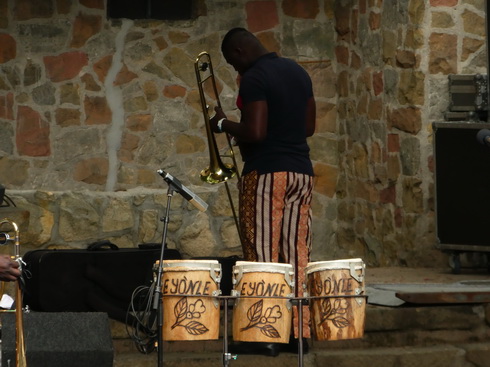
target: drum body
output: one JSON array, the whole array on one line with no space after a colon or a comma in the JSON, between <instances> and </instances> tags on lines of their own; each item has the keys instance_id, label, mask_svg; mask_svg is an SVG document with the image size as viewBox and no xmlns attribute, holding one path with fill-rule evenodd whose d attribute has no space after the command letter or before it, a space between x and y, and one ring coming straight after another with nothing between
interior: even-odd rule
<instances>
[{"instance_id":1,"label":"drum body","mask_svg":"<svg viewBox=\"0 0 490 367\"><path fill-rule=\"evenodd\" d=\"M288 343L290 337L292 317L291 310L292 306L291 299L294 295L294 271L292 265L288 264L268 263L238 261L233 268L233 289L232 294L237 297L233 311L233 337L234 341Z\"/></svg>"},{"instance_id":2,"label":"drum body","mask_svg":"<svg viewBox=\"0 0 490 367\"><path fill-rule=\"evenodd\" d=\"M163 340L174 341L212 340L218 339L219 333L220 306L218 297L220 293L221 265L217 260L165 260L163 264L162 280L163 334Z\"/></svg>"},{"instance_id":3,"label":"drum body","mask_svg":"<svg viewBox=\"0 0 490 367\"><path fill-rule=\"evenodd\" d=\"M313 333L316 340L339 340L360 338L364 335L365 312L366 303L364 279L365 273L365 266L361 259L347 259L341 260L309 263L306 268L307 288L309 300Z\"/></svg>"}]
</instances>

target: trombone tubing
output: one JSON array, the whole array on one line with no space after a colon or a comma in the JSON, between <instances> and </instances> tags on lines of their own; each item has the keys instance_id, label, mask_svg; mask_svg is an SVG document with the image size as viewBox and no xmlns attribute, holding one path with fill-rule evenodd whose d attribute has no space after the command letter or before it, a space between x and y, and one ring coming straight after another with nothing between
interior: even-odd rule
<instances>
[{"instance_id":1,"label":"trombone tubing","mask_svg":"<svg viewBox=\"0 0 490 367\"><path fill-rule=\"evenodd\" d=\"M16 283L15 296L15 300L16 306L15 310L16 330L16 367L27 367L26 350L25 346L23 316L22 312L23 300L20 282L20 278ZM15 249L15 260L19 261L19 267L21 270L22 264L20 256L20 252L19 229L16 223L6 218L0 220L0 226L5 223L9 224L14 228L15 232L14 251Z\"/></svg>"},{"instance_id":2,"label":"trombone tubing","mask_svg":"<svg viewBox=\"0 0 490 367\"><path fill-rule=\"evenodd\" d=\"M201 104L204 117L210 157L210 163L209 167L201 172L201 179L209 183L218 183L224 181L228 197L231 207L240 242L243 246L243 241L237 216L231 195L227 180L235 175L239 178L238 170L235 156L229 135L226 135L228 145L233 164L230 166L224 165L219 154L214 134L211 130L210 124L209 107L207 103L203 87L203 83L210 78L212 85L216 101L217 107L221 108L221 104L218 91L210 54L204 50L197 57L194 64ZM202 78L201 72L207 72L210 74Z\"/></svg>"}]
</instances>

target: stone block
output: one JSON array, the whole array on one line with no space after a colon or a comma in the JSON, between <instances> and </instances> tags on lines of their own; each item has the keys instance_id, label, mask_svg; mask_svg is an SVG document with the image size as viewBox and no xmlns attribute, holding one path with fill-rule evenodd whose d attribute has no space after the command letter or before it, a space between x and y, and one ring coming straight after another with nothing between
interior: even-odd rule
<instances>
[{"instance_id":1,"label":"stone block","mask_svg":"<svg viewBox=\"0 0 490 367\"><path fill-rule=\"evenodd\" d=\"M465 32L484 37L486 33L486 28L485 17L478 14L466 8L462 15L463 27Z\"/></svg>"},{"instance_id":2,"label":"stone block","mask_svg":"<svg viewBox=\"0 0 490 367\"><path fill-rule=\"evenodd\" d=\"M316 164L314 167L315 176L314 183L314 191L332 198L335 194L338 174L338 168L329 165L321 164Z\"/></svg>"},{"instance_id":3,"label":"stone block","mask_svg":"<svg viewBox=\"0 0 490 367\"><path fill-rule=\"evenodd\" d=\"M2 47L0 54L0 64L3 64L15 58L17 54L17 43L15 39L11 35L7 34L0 34L0 43Z\"/></svg>"},{"instance_id":4,"label":"stone block","mask_svg":"<svg viewBox=\"0 0 490 367\"><path fill-rule=\"evenodd\" d=\"M109 106L105 97L99 96L92 97L86 97L84 101L85 114L86 116L85 122L87 125L104 124L110 124L112 117L112 112Z\"/></svg>"},{"instance_id":5,"label":"stone block","mask_svg":"<svg viewBox=\"0 0 490 367\"><path fill-rule=\"evenodd\" d=\"M270 29L274 28L279 22L278 14L276 4L274 1L249 1L245 3L245 8L247 15L247 28L251 33L259 32Z\"/></svg>"},{"instance_id":6,"label":"stone block","mask_svg":"<svg viewBox=\"0 0 490 367\"><path fill-rule=\"evenodd\" d=\"M462 346L466 351L466 360L476 367L484 367L488 366L488 363L490 359L490 345L487 343L476 343Z\"/></svg>"},{"instance_id":7,"label":"stone block","mask_svg":"<svg viewBox=\"0 0 490 367\"><path fill-rule=\"evenodd\" d=\"M80 13L75 19L73 26L73 31L72 36L71 47L76 48L80 48L85 45L86 41L99 32L102 26L102 20L101 16L97 15L92 15Z\"/></svg>"},{"instance_id":8,"label":"stone block","mask_svg":"<svg viewBox=\"0 0 490 367\"><path fill-rule=\"evenodd\" d=\"M39 112L27 106L19 106L17 113L17 119L16 142L18 152L22 155L34 157L47 156L51 155L50 138L50 127L48 122L42 118Z\"/></svg>"},{"instance_id":9,"label":"stone block","mask_svg":"<svg viewBox=\"0 0 490 367\"><path fill-rule=\"evenodd\" d=\"M411 107L405 108L400 108L390 111L388 115L388 120L391 126L397 128L401 130L409 133L416 134L421 130L422 124L421 115L421 111L419 108Z\"/></svg>"},{"instance_id":10,"label":"stone block","mask_svg":"<svg viewBox=\"0 0 490 367\"><path fill-rule=\"evenodd\" d=\"M430 49L429 58L429 73L434 74L440 73L447 74L452 74L457 73L457 59L458 61L456 46L457 48L457 36L448 34L438 33L434 33L430 35L429 42Z\"/></svg>"},{"instance_id":11,"label":"stone block","mask_svg":"<svg viewBox=\"0 0 490 367\"><path fill-rule=\"evenodd\" d=\"M13 108L14 100L14 94L12 93L7 93L6 95L0 96L0 118L4 119L13 120L14 118Z\"/></svg>"},{"instance_id":12,"label":"stone block","mask_svg":"<svg viewBox=\"0 0 490 367\"><path fill-rule=\"evenodd\" d=\"M48 18L53 15L54 11L53 3L49 1L43 2L39 2L35 0L20 0L15 3L14 12L14 16L16 20L26 20L38 18Z\"/></svg>"},{"instance_id":13,"label":"stone block","mask_svg":"<svg viewBox=\"0 0 490 367\"><path fill-rule=\"evenodd\" d=\"M59 82L72 79L79 74L82 68L88 64L88 55L83 52L74 51L72 52L67 52L54 56L45 56L43 60L45 65L47 75L52 82Z\"/></svg>"},{"instance_id":14,"label":"stone block","mask_svg":"<svg viewBox=\"0 0 490 367\"><path fill-rule=\"evenodd\" d=\"M30 214L29 211L25 210L15 207L9 206L11 207L0 207L0 219L6 219L10 221L15 223L18 227L18 231L24 232L28 230L30 218ZM11 224L5 223L0 227L0 232L8 232L13 239L14 235L13 234L14 228Z\"/></svg>"}]
</instances>

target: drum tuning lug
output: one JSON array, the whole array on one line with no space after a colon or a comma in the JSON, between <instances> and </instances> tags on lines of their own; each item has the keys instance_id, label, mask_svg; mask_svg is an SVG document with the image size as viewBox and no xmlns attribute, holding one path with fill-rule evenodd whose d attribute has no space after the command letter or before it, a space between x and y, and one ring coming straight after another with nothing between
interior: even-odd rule
<instances>
[{"instance_id":1,"label":"drum tuning lug","mask_svg":"<svg viewBox=\"0 0 490 367\"><path fill-rule=\"evenodd\" d=\"M362 297L356 297L355 299L358 304L361 305L362 305L362 304L364 300ZM361 288L356 288L355 291L355 295L361 295L363 292Z\"/></svg>"},{"instance_id":2,"label":"drum tuning lug","mask_svg":"<svg viewBox=\"0 0 490 367\"><path fill-rule=\"evenodd\" d=\"M221 294L221 290L214 290L212 293L213 299L213 303L215 307L215 308L219 308L220 304L220 302L218 298Z\"/></svg>"},{"instance_id":3,"label":"drum tuning lug","mask_svg":"<svg viewBox=\"0 0 490 367\"><path fill-rule=\"evenodd\" d=\"M234 289L232 289L230 294L232 298L233 296L233 307L236 308L238 307L240 300L240 292L238 290Z\"/></svg>"}]
</instances>

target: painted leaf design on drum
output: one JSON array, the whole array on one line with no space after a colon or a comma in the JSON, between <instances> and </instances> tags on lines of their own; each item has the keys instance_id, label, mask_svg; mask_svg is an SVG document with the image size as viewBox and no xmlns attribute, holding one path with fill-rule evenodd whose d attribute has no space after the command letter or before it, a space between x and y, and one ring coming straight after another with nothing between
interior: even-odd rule
<instances>
[{"instance_id":1,"label":"painted leaf design on drum","mask_svg":"<svg viewBox=\"0 0 490 367\"><path fill-rule=\"evenodd\" d=\"M244 331L256 327L261 331L261 333L271 338L280 338L280 334L275 327L271 325L275 323L279 319L282 317L282 311L278 305L274 305L273 307L268 307L263 314L263 299L251 305L247 312L247 317L249 321L248 325L240 330Z\"/></svg>"},{"instance_id":2,"label":"painted leaf design on drum","mask_svg":"<svg viewBox=\"0 0 490 367\"><path fill-rule=\"evenodd\" d=\"M247 317L251 323L248 325L257 323L260 319L262 315L263 304L263 300L260 300L251 306L247 312Z\"/></svg>"},{"instance_id":3,"label":"painted leaf design on drum","mask_svg":"<svg viewBox=\"0 0 490 367\"><path fill-rule=\"evenodd\" d=\"M180 324L186 317L188 305L187 304L187 299L186 297L182 297L177 303L174 308L174 313L176 320L174 324L171 328L173 329L174 328Z\"/></svg>"},{"instance_id":4,"label":"painted leaf design on drum","mask_svg":"<svg viewBox=\"0 0 490 367\"><path fill-rule=\"evenodd\" d=\"M196 321L190 321L188 324L184 325L185 328L188 333L192 335L201 335L208 331L209 329L204 325L203 324Z\"/></svg>"},{"instance_id":5,"label":"painted leaf design on drum","mask_svg":"<svg viewBox=\"0 0 490 367\"><path fill-rule=\"evenodd\" d=\"M335 326L336 327L340 329L343 328L348 327L350 324L349 320L343 317L336 317L330 320L332 321L332 322Z\"/></svg>"},{"instance_id":6,"label":"painted leaf design on drum","mask_svg":"<svg viewBox=\"0 0 490 367\"><path fill-rule=\"evenodd\" d=\"M327 319L330 315L332 312L332 306L330 300L331 299L322 299L321 304L321 319L320 323L321 323Z\"/></svg>"},{"instance_id":7,"label":"painted leaf design on drum","mask_svg":"<svg viewBox=\"0 0 490 367\"><path fill-rule=\"evenodd\" d=\"M200 318L202 314L207 310L202 299L198 299L192 304L188 305L187 301L187 297L182 297L176 304L174 307L174 314L176 319L175 323L170 327L173 329L178 326L184 327L187 332L192 335L201 335L210 330L206 326L199 322L194 320ZM190 320L189 322L185 323L186 320Z\"/></svg>"},{"instance_id":8,"label":"painted leaf design on drum","mask_svg":"<svg viewBox=\"0 0 490 367\"><path fill-rule=\"evenodd\" d=\"M350 326L350 322L346 317L340 316L346 314L351 304L345 302L345 300L341 299L335 299L332 306L330 297L322 300L321 305L320 316L320 320L319 324L321 324L328 320L332 322L336 328L344 328Z\"/></svg>"},{"instance_id":9,"label":"painted leaf design on drum","mask_svg":"<svg viewBox=\"0 0 490 367\"><path fill-rule=\"evenodd\" d=\"M279 334L278 330L271 325L264 325L263 327L259 327L261 333L268 337L273 338L280 338L280 334Z\"/></svg>"}]
</instances>

